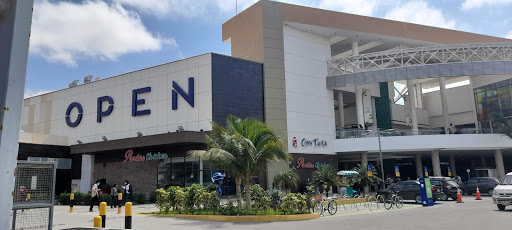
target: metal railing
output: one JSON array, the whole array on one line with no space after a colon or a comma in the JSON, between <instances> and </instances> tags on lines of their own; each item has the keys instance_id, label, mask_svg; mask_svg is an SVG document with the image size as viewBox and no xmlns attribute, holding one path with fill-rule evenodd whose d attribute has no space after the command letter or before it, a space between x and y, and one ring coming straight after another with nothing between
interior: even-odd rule
<instances>
[{"instance_id":1,"label":"metal railing","mask_svg":"<svg viewBox=\"0 0 512 230\"><path fill-rule=\"evenodd\" d=\"M418 132L413 132L412 129L397 129L383 130L379 131L382 137L391 136L402 136L425 135L444 135L445 131L438 128L436 129L419 129ZM377 137L376 131L366 130L353 129L351 130L336 130L336 139L362 138L371 137ZM496 132L490 129L483 129L467 128L462 129L457 129L449 133L452 134L491 134Z\"/></svg>"},{"instance_id":2,"label":"metal railing","mask_svg":"<svg viewBox=\"0 0 512 230\"><path fill-rule=\"evenodd\" d=\"M18 161L15 177L15 185L13 197L13 203L11 217L10 229L13 230L37 229L41 230L45 229L50 230L52 229L53 212L55 184L56 168L55 162L36 162Z\"/></svg>"},{"instance_id":3,"label":"metal railing","mask_svg":"<svg viewBox=\"0 0 512 230\"><path fill-rule=\"evenodd\" d=\"M512 43L479 43L475 44L464 44L448 45L391 50L373 53L363 54L356 56L349 56L338 59L328 60L328 76L335 76L364 71L409 66L415 66L433 64L474 62L487 61L512 60Z\"/></svg>"}]
</instances>

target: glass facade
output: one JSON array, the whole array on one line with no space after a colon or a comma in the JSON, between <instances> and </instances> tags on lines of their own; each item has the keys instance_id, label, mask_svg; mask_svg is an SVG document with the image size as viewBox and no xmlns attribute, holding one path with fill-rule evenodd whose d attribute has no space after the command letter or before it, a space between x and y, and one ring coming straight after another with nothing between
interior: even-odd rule
<instances>
[{"instance_id":1,"label":"glass facade","mask_svg":"<svg viewBox=\"0 0 512 230\"><path fill-rule=\"evenodd\" d=\"M224 195L235 195L235 184L234 180L229 173L219 167L216 166L207 161L202 161L196 158L187 156L180 156L178 157L172 157L160 161L158 165L158 188L173 186L189 186L193 184L199 184L205 186L212 184L211 175L216 172L226 173L226 177L221 187Z\"/></svg>"},{"instance_id":2,"label":"glass facade","mask_svg":"<svg viewBox=\"0 0 512 230\"><path fill-rule=\"evenodd\" d=\"M512 79L507 80L491 84L478 88L474 88L474 95L475 99L476 107L477 118L479 122L482 129L489 129L491 124L489 121L489 117L491 113L495 112L499 113L508 118L512 117L512 102L511 100L512 96L511 92L512 84Z\"/></svg>"}]
</instances>

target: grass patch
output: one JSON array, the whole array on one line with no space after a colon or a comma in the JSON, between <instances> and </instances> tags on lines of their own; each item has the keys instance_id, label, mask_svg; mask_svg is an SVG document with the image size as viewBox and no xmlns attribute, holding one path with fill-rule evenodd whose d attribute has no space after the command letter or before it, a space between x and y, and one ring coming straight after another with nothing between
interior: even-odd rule
<instances>
[{"instance_id":1,"label":"grass patch","mask_svg":"<svg viewBox=\"0 0 512 230\"><path fill-rule=\"evenodd\" d=\"M272 210L256 211L242 211L244 210L230 212L226 213L226 212L215 211L201 210L191 210L187 211L175 210L176 211L162 212L155 212L139 213L142 214L147 214L145 215L154 214L173 214L196 215L213 215L236 216L264 216L269 215L267 216L282 215L291 215L306 214L310 214L307 212L296 212L286 213L280 210L276 211Z\"/></svg>"}]
</instances>

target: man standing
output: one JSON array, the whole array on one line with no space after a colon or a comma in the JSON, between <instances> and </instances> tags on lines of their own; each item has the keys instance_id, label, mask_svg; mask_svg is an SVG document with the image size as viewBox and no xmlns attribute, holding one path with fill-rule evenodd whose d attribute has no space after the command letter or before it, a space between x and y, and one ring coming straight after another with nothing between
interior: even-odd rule
<instances>
[{"instance_id":1,"label":"man standing","mask_svg":"<svg viewBox=\"0 0 512 230\"><path fill-rule=\"evenodd\" d=\"M131 200L131 195L133 191L133 189L131 185L127 179L125 182L125 186L123 186L124 192L124 193L125 202L130 202Z\"/></svg>"},{"instance_id":2,"label":"man standing","mask_svg":"<svg viewBox=\"0 0 512 230\"><path fill-rule=\"evenodd\" d=\"M98 185L99 187L100 182L98 179L93 185L91 191L91 199L90 208L89 212L92 212L93 210L94 203L97 203L99 209L99 190Z\"/></svg>"},{"instance_id":3,"label":"man standing","mask_svg":"<svg viewBox=\"0 0 512 230\"><path fill-rule=\"evenodd\" d=\"M111 189L111 208L114 208L118 206L118 197L117 188L117 184L114 184Z\"/></svg>"}]
</instances>

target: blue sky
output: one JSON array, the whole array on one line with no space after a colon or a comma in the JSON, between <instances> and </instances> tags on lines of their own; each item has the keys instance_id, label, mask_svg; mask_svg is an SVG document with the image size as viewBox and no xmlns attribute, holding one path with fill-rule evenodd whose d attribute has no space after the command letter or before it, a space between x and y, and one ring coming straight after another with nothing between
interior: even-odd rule
<instances>
[{"instance_id":1,"label":"blue sky","mask_svg":"<svg viewBox=\"0 0 512 230\"><path fill-rule=\"evenodd\" d=\"M25 94L26 97L64 88L72 81L76 79L81 83L86 75L104 78L208 52L215 52L230 55L230 45L221 42L221 25L235 15L235 0L77 0L69 1L35 0ZM331 0L281 0L284 2L312 7L441 27L495 36L512 38L512 23L510 15L512 11L512 0ZM238 12L253 4L257 0L238 0Z\"/></svg>"}]
</instances>

